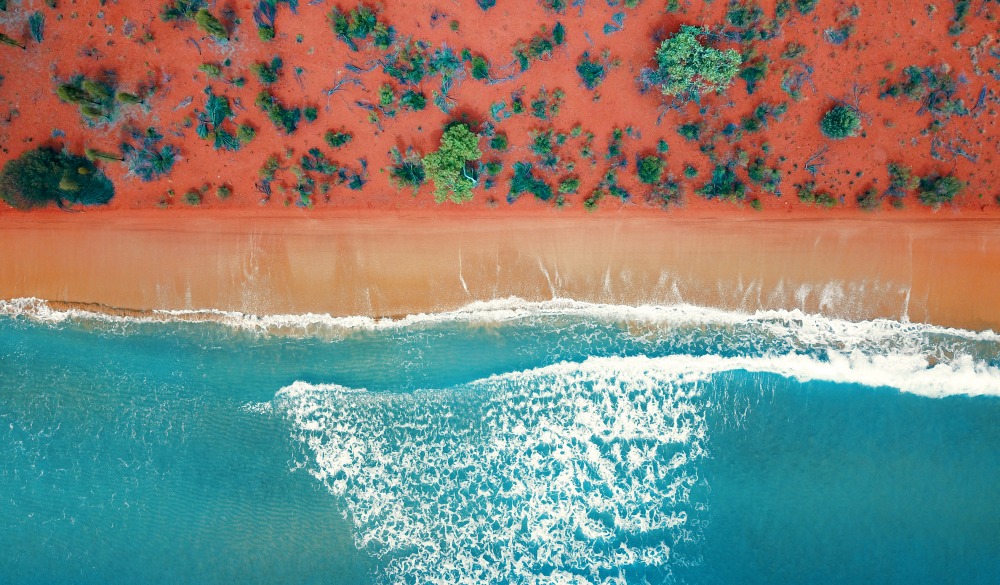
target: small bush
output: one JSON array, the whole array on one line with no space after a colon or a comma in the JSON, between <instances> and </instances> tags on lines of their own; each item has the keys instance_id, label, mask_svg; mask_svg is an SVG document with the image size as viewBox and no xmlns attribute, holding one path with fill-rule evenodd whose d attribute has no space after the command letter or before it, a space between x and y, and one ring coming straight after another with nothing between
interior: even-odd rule
<instances>
[{"instance_id":1,"label":"small bush","mask_svg":"<svg viewBox=\"0 0 1000 585\"><path fill-rule=\"evenodd\" d=\"M412 188L415 194L419 188L426 180L426 171L421 157L410 146L404 155L394 146L390 153L393 163L389 168L390 174L390 178L398 188L408 187Z\"/></svg>"},{"instance_id":2,"label":"small bush","mask_svg":"<svg viewBox=\"0 0 1000 585\"><path fill-rule=\"evenodd\" d=\"M336 149L350 143L353 138L352 134L345 131L341 131L335 132L331 130L326 132L324 136L325 142L332 148Z\"/></svg>"},{"instance_id":3,"label":"small bush","mask_svg":"<svg viewBox=\"0 0 1000 585\"><path fill-rule=\"evenodd\" d=\"M414 111L419 111L425 109L427 100L425 95L421 92L413 90L408 90L403 92L399 99L399 103L400 107Z\"/></svg>"},{"instance_id":4,"label":"small bush","mask_svg":"<svg viewBox=\"0 0 1000 585\"><path fill-rule=\"evenodd\" d=\"M952 175L933 175L919 179L917 187L918 200L921 204L929 206L939 206L944 203L949 203L961 192L964 187L964 183Z\"/></svg>"},{"instance_id":5,"label":"small bush","mask_svg":"<svg viewBox=\"0 0 1000 585\"><path fill-rule=\"evenodd\" d=\"M30 33L33 39L37 43L41 43L44 38L44 33L45 17L43 13L36 11L29 16L28 20Z\"/></svg>"},{"instance_id":6,"label":"small bush","mask_svg":"<svg viewBox=\"0 0 1000 585\"><path fill-rule=\"evenodd\" d=\"M491 138L490 143L490 147L495 150L500 151L505 151L509 147L508 140L506 134L498 133Z\"/></svg>"},{"instance_id":7,"label":"small bush","mask_svg":"<svg viewBox=\"0 0 1000 585\"><path fill-rule=\"evenodd\" d=\"M196 13L194 19L199 28L209 35L219 40L228 40L229 36L227 30L219 20L206 9L202 8Z\"/></svg>"},{"instance_id":8,"label":"small bush","mask_svg":"<svg viewBox=\"0 0 1000 585\"><path fill-rule=\"evenodd\" d=\"M531 193L540 200L547 201L553 197L553 192L551 187L544 181L535 176L531 163L521 162L515 162L513 166L514 175L511 180L508 196L508 202L512 203L518 199L523 193Z\"/></svg>"},{"instance_id":9,"label":"small bush","mask_svg":"<svg viewBox=\"0 0 1000 585\"><path fill-rule=\"evenodd\" d=\"M576 70L586 88L590 90L596 89L601 83L606 75L606 67L599 61L591 58L588 52L584 52L577 63Z\"/></svg>"},{"instance_id":10,"label":"small bush","mask_svg":"<svg viewBox=\"0 0 1000 585\"><path fill-rule=\"evenodd\" d=\"M262 85L270 85L278 81L280 71L283 64L281 57L275 56L269 64L265 63L253 63L250 67L251 71Z\"/></svg>"},{"instance_id":11,"label":"small bush","mask_svg":"<svg viewBox=\"0 0 1000 585\"><path fill-rule=\"evenodd\" d=\"M138 142L138 146L128 143L123 143L121 147L124 163L130 172L146 182L152 181L170 173L174 164L179 151L172 145L159 146L162 136L152 128L148 128L145 133L133 132L132 138Z\"/></svg>"},{"instance_id":12,"label":"small bush","mask_svg":"<svg viewBox=\"0 0 1000 585\"><path fill-rule=\"evenodd\" d=\"M860 130L861 126L861 120L858 111L850 107L842 105L837 105L832 108L824 115L820 125L822 132L828 137L832 139L841 139L856 136Z\"/></svg>"},{"instance_id":13,"label":"small bush","mask_svg":"<svg viewBox=\"0 0 1000 585\"><path fill-rule=\"evenodd\" d=\"M642 183L649 185L655 185L660 181L663 170L663 160L657 156L648 156L637 159L637 171L639 179Z\"/></svg>"},{"instance_id":14,"label":"small bush","mask_svg":"<svg viewBox=\"0 0 1000 585\"><path fill-rule=\"evenodd\" d=\"M564 194L572 194L577 193L581 183L579 177L569 177L560 181L558 188L559 193Z\"/></svg>"},{"instance_id":15,"label":"small bush","mask_svg":"<svg viewBox=\"0 0 1000 585\"><path fill-rule=\"evenodd\" d=\"M472 58L471 65L471 75L474 79L481 80L486 80L490 78L489 64L486 59L480 56L476 56Z\"/></svg>"},{"instance_id":16,"label":"small bush","mask_svg":"<svg viewBox=\"0 0 1000 585\"><path fill-rule=\"evenodd\" d=\"M361 4L349 12L345 12L335 6L329 15L331 26L337 38L344 42L353 51L358 51L359 47L356 41L363 41L378 31L379 23L375 11ZM387 31L387 27L383 29Z\"/></svg>"},{"instance_id":17,"label":"small bush","mask_svg":"<svg viewBox=\"0 0 1000 585\"><path fill-rule=\"evenodd\" d=\"M274 125L282 132L289 135L294 133L302 116L302 110L298 108L285 108L273 95L266 91L263 91L259 93L255 103L262 111L266 113Z\"/></svg>"},{"instance_id":18,"label":"small bush","mask_svg":"<svg viewBox=\"0 0 1000 585\"><path fill-rule=\"evenodd\" d=\"M201 193L194 189L189 189L182 197L182 201L186 204L190 206L196 206L200 205L202 201Z\"/></svg>"}]
</instances>

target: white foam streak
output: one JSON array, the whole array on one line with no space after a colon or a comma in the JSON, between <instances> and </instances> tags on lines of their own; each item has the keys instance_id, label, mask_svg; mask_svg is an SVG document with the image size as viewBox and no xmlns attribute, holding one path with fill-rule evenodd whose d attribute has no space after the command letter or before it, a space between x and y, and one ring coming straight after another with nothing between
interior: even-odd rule
<instances>
[{"instance_id":1,"label":"white foam streak","mask_svg":"<svg viewBox=\"0 0 1000 585\"><path fill-rule=\"evenodd\" d=\"M326 314L309 313L294 315L253 315L240 312L215 310L154 310L141 316L124 316L80 309L53 309L46 301L35 298L0 299L0 316L27 318L38 322L59 323L71 320L95 320L119 323L155 323L177 321L212 322L239 329L265 334L321 335L356 330L390 330L446 323L495 324L548 316L570 316L616 322L624 321L666 325L758 325L771 328L776 334L788 333L834 337L849 343L901 335L946 335L973 341L1000 342L1000 335L991 330L973 331L927 324L878 319L855 322L792 310L764 310L748 313L685 304L632 306L592 303L563 298L534 302L515 297L473 302L453 311L413 314L397 319L360 316L336 317ZM830 285L832 291L839 285Z\"/></svg>"}]
</instances>

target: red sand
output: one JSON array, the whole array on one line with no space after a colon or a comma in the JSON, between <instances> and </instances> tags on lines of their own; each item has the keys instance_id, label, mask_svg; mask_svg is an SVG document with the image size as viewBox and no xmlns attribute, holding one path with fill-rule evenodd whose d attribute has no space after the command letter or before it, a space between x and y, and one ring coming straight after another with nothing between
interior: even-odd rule
<instances>
[{"instance_id":1,"label":"red sand","mask_svg":"<svg viewBox=\"0 0 1000 585\"><path fill-rule=\"evenodd\" d=\"M742 149L755 158L765 141L770 147L769 161L784 171L780 198L751 187L769 215L828 217L834 213L798 202L793 185L811 179L803 169L808 158L825 144L829 146L816 185L843 199L837 210L856 208L855 196L868 186L886 189L886 161L905 162L919 175L953 172L969 184L961 196L938 215L960 211L997 218L996 78L996 6L973 7L961 36L947 35L953 6L945 2L931 15L923 4L904 1L858 3L859 16L851 21L846 3L821 0L813 13L784 19L777 39L746 45L771 58L770 72L752 96L739 78L723 95L706 97L707 115L699 116L693 103L683 113L669 112L658 126L659 92L638 94L636 76L653 61L654 35L675 32L681 24L721 25L728 3L685 3L682 12L666 13L662 2L642 1L637 8L612 7L594 0L560 14L548 13L534 0L503 0L485 13L471 0L455 2L398 1L380 5L379 18L395 27L398 38L409 37L487 56L495 72L513 60L510 47L559 21L567 28L567 43L514 80L490 85L467 76L451 94L458 106L448 117L430 102L438 79L421 84L429 103L424 112L400 112L394 119L382 115L380 132L355 101L377 102L377 87L392 80L380 68L361 76L365 89L352 85L328 98L322 91L350 73L345 67L381 56L376 50L353 53L332 32L326 19L331 5L301 2L296 16L279 3L276 40L266 44L257 38L250 1L214 5L216 15L229 8L240 24L229 24L232 40L222 44L208 38L192 23L168 23L157 17L162 2L59 2L55 9L34 3L46 16L45 41L26 50L0 45L4 79L0 89L0 143L7 158L41 144L63 144L76 153L89 146L116 153L128 127L156 127L181 148L181 158L168 178L148 184L125 175L121 163L102 164L118 188L110 210L154 208L161 200L180 210L185 190L210 185L201 208L258 208L257 171L269 155L294 151L294 160L314 146L338 162L357 168L359 157L368 160L371 180L361 192L333 186L328 203L318 194L312 214L326 208L437 209L427 186L415 198L387 181L388 149L412 144L423 154L436 147L443 122L463 115L475 122L488 121L491 104L524 87L526 105L541 87L565 90L566 100L554 121L542 121L525 112L497 125L512 141L502 176L492 191L479 190L465 209L497 205L497 213L511 213L505 200L512 161L534 159L527 148L529 131L550 127L566 133L577 124L594 134L597 163L575 162L583 185L562 213L582 213L582 202L608 168L603 155L612 129L632 126L640 137L623 140L630 167L619 171L620 182L634 195L627 205L609 196L600 201L603 212L644 207L645 188L635 181L635 155L652 153L661 137L670 144L666 169L683 184L683 207L670 213L697 216L752 212L748 206L704 200L692 192L708 178L711 166L696 144L677 135L678 124L700 119L717 128L744 117L763 101L790 105L782 121L732 144L718 141L721 159ZM933 120L929 114L916 115L921 104L901 98L879 100L880 80L898 81L907 65L936 66L944 64L964 80L956 94L972 109L982 88L986 88L984 103L969 116L952 116L940 130L921 135ZM121 90L136 91L141 84L157 86L148 108L129 106L112 126L86 128L76 106L59 102L54 87L75 74L95 75L114 71ZM256 139L238 153L218 151L181 124L204 104L204 88L240 101L235 122L251 122L259 131ZM248 67L277 55L285 62L275 93L286 105L319 107L319 119L283 137L253 104L260 86ZM855 84L868 89L859 102L866 117L863 137L830 141L819 133L819 118L838 99L849 99ZM798 102L780 88L784 73L794 62L778 57L790 41L808 47L801 60L816 70ZM620 63L594 93L583 88L574 68L582 51L597 55L606 48ZM937 161L930 156L932 138L963 138L976 163L950 154ZM0 13L0 31L25 41L27 10L13 2L7 13ZM231 59L223 78L247 77L244 88L208 78L196 69L200 63L219 63ZM839 22L854 22L856 29L845 44L836 46L823 39L823 32ZM332 151L322 141L324 131L344 127L355 135L347 148ZM883 207L887 216L923 217L935 213L919 205L911 193L902 212ZM606 36L601 29L617 11L625 13L624 30ZM299 198L277 188L266 208L289 206ZM553 205L523 196L513 208L537 211ZM559 152L564 161L579 159L578 141L572 138ZM213 195L218 184L232 185L235 195L223 202ZM685 179L681 171L690 163L701 171L697 178ZM291 189L295 178L286 169L276 181ZM774 17L774 2L762 2L767 20ZM553 183L567 172L546 177ZM194 104L177 107L190 96ZM54 129L67 137L52 139ZM340 2L345 10L357 4Z\"/></svg>"}]
</instances>

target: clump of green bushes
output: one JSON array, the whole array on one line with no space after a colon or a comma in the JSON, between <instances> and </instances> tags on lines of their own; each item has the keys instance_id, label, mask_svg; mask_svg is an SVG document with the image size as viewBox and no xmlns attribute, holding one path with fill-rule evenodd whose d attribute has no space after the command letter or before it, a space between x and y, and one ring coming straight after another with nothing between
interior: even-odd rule
<instances>
[{"instance_id":1,"label":"clump of green bushes","mask_svg":"<svg viewBox=\"0 0 1000 585\"><path fill-rule=\"evenodd\" d=\"M277 129L289 135L293 134L297 128L303 113L300 108L287 108L270 92L265 90L260 92L255 101L255 105L268 116Z\"/></svg>"},{"instance_id":2,"label":"clump of green bushes","mask_svg":"<svg viewBox=\"0 0 1000 585\"><path fill-rule=\"evenodd\" d=\"M329 15L331 26L337 38L346 44L353 51L359 51L358 42L367 40L371 36L375 46L380 49L387 49L391 46L394 35L392 30L386 25L378 21L376 11L360 3L356 8L346 12L337 7L333 8Z\"/></svg>"},{"instance_id":3,"label":"clump of green bushes","mask_svg":"<svg viewBox=\"0 0 1000 585\"><path fill-rule=\"evenodd\" d=\"M62 102L77 105L81 114L88 123L96 125L113 121L117 113L117 103L129 104L138 103L142 100L135 95L123 92L117 94L112 82L78 76L56 88L56 93Z\"/></svg>"},{"instance_id":4,"label":"clump of green bushes","mask_svg":"<svg viewBox=\"0 0 1000 585\"><path fill-rule=\"evenodd\" d=\"M16 209L28 209L46 206L53 203L60 207L74 204L99 205L108 203L114 197L114 187L110 180L87 158L46 147L42 147L27 152L16 158L7 161L0 173L0 198Z\"/></svg>"}]
</instances>

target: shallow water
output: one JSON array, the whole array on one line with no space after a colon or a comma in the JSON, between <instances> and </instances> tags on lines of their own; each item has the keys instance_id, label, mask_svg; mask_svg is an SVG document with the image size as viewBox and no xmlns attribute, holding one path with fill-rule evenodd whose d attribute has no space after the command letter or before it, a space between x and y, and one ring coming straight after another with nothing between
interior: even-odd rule
<instances>
[{"instance_id":1,"label":"shallow water","mask_svg":"<svg viewBox=\"0 0 1000 585\"><path fill-rule=\"evenodd\" d=\"M1000 336L890 321L851 323L786 311L744 315L684 306L628 308L568 302L532 303L505 301L394 322L319 317L256 319L233 314L159 315L137 320L49 310L40 302L4 303L0 312L0 575L9 583L773 583L996 583L1000 570Z\"/></svg>"}]
</instances>

